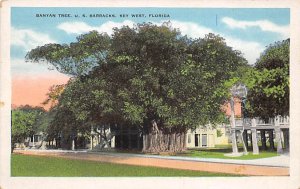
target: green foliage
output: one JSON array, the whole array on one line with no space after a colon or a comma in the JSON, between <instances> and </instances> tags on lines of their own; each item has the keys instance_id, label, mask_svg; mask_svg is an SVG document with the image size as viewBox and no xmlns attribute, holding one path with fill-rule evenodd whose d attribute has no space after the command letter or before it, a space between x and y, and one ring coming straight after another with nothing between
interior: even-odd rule
<instances>
[{"instance_id":1,"label":"green foliage","mask_svg":"<svg viewBox=\"0 0 300 189\"><path fill-rule=\"evenodd\" d=\"M114 125L123 124L143 126L146 131L154 119L161 128L181 127L186 129L200 124L215 123L220 122L224 117L221 107L228 97L228 87L225 83L234 77L238 77L241 75L236 71L248 66L240 53L227 46L224 39L214 34L208 34L202 39L191 39L181 35L180 31L171 27L169 22L161 26L157 26L150 23L144 23L132 28L125 26L119 29L115 28L111 37L94 31L78 37L76 42L69 45L50 44L31 50L25 58L34 62L46 61L56 67L58 71L76 76L68 84L58 99L58 107L70 112L73 118L69 120L84 122L85 129L90 130L90 125Z\"/></svg>"},{"instance_id":2,"label":"green foliage","mask_svg":"<svg viewBox=\"0 0 300 189\"><path fill-rule=\"evenodd\" d=\"M50 116L50 121L46 130L47 136L47 140L52 140L54 139L59 140L63 140L61 141L65 146L62 147L66 148L70 148L71 142L77 135L77 133L80 133L85 134L86 130L82 128L84 128L84 123L76 119L76 118L73 113L73 112L66 108L62 107L54 107L48 114L49 118Z\"/></svg>"},{"instance_id":3,"label":"green foliage","mask_svg":"<svg viewBox=\"0 0 300 189\"><path fill-rule=\"evenodd\" d=\"M12 149L14 145L16 143L24 142L24 139L29 136L41 130L41 124L45 111L43 108L39 107L33 107L26 105L27 106L22 106L14 110L12 110L12 140L11 138L12 145Z\"/></svg>"},{"instance_id":4,"label":"green foliage","mask_svg":"<svg viewBox=\"0 0 300 189\"><path fill-rule=\"evenodd\" d=\"M221 130L217 129L217 137L221 137L223 134Z\"/></svg>"},{"instance_id":5,"label":"green foliage","mask_svg":"<svg viewBox=\"0 0 300 189\"><path fill-rule=\"evenodd\" d=\"M76 76L85 75L89 73L92 69L94 67L100 64L106 64L106 58L110 44L109 41L111 40L107 34L100 34L95 31L89 32L91 33L81 35L77 38L77 42L71 43L69 45L65 44L47 44L36 48L27 53L26 58L27 61L38 62L44 62L48 63L56 69L61 72L69 75Z\"/></svg>"},{"instance_id":6,"label":"green foliage","mask_svg":"<svg viewBox=\"0 0 300 189\"><path fill-rule=\"evenodd\" d=\"M247 84L249 90L248 101L249 99L248 110L250 116L258 116L263 118L267 118L274 117L278 115L284 116L289 115L289 43L290 45L289 39L281 42L277 42L269 46L261 56L256 63L254 67L249 73Z\"/></svg>"},{"instance_id":7,"label":"green foliage","mask_svg":"<svg viewBox=\"0 0 300 189\"><path fill-rule=\"evenodd\" d=\"M61 94L63 91L65 87L65 84L61 84L63 85L55 85L51 86L48 93L47 94L48 97L47 98L43 103L43 105L51 104L49 105L52 107L53 107L58 103L58 99Z\"/></svg>"}]
</instances>

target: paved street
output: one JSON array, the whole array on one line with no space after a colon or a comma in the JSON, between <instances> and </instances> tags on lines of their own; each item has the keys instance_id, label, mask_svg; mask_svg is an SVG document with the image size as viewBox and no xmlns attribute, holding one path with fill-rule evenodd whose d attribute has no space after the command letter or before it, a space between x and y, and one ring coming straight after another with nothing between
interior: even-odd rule
<instances>
[{"instance_id":1,"label":"paved street","mask_svg":"<svg viewBox=\"0 0 300 189\"><path fill-rule=\"evenodd\" d=\"M189 170L202 171L237 174L243 175L256 176L289 176L289 157L286 155L276 157L266 158L254 160L238 160L224 159L202 158L180 157L169 156L147 155L139 154L119 153L97 152L78 151L74 151L42 150L16 150L15 153L20 153L29 155L52 156L65 158L70 159L89 160L94 161L114 163L122 164L146 166L151 166L169 168Z\"/></svg>"}]
</instances>

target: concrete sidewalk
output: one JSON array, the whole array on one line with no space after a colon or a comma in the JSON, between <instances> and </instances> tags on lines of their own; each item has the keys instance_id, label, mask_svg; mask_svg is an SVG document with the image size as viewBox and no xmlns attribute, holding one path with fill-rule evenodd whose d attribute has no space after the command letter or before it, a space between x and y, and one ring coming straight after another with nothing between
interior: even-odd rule
<instances>
[{"instance_id":1,"label":"concrete sidewalk","mask_svg":"<svg viewBox=\"0 0 300 189\"><path fill-rule=\"evenodd\" d=\"M183 157L166 156L148 155L140 154L118 153L98 152L76 151L42 150L17 150L14 152L29 155L49 156L65 158L69 159L86 160L122 164L144 166L153 166L158 167L179 169L199 171L203 171L235 174L251 176L289 176L289 168L284 166L278 166L278 161L286 160L287 157L283 156L272 158L266 158L262 162L262 159L258 160L242 160L212 159L208 158L206 159ZM268 165L268 161L273 163L272 165Z\"/></svg>"},{"instance_id":2,"label":"concrete sidewalk","mask_svg":"<svg viewBox=\"0 0 300 189\"><path fill-rule=\"evenodd\" d=\"M288 155L282 155L274 157L265 158L249 160L228 159L207 158L186 157L182 156L166 156L156 155L138 154L124 153L104 152L87 152L90 153L99 154L123 157L136 157L153 158L164 159L175 160L190 161L203 162L222 163L231 164L252 165L266 166L275 167L284 167L288 168L289 166L289 159L290 159Z\"/></svg>"}]
</instances>

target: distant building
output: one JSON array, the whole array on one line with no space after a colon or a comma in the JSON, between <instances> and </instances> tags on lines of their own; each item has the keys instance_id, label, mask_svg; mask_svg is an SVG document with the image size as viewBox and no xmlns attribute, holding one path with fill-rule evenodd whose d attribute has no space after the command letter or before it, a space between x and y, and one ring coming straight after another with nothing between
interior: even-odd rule
<instances>
[{"instance_id":1,"label":"distant building","mask_svg":"<svg viewBox=\"0 0 300 189\"><path fill-rule=\"evenodd\" d=\"M188 130L187 133L186 147L189 148L212 148L217 146L218 145L228 145L229 143L229 134L226 130L225 124L223 124L215 127L215 128L211 126L205 126L207 127L200 126L193 130L191 129Z\"/></svg>"},{"instance_id":2,"label":"distant building","mask_svg":"<svg viewBox=\"0 0 300 189\"><path fill-rule=\"evenodd\" d=\"M31 148L41 148L44 142L45 144L45 141L43 141L43 133L41 132L36 134L35 134L26 138L24 141L24 143L17 143L16 142L15 147L20 149Z\"/></svg>"}]
</instances>

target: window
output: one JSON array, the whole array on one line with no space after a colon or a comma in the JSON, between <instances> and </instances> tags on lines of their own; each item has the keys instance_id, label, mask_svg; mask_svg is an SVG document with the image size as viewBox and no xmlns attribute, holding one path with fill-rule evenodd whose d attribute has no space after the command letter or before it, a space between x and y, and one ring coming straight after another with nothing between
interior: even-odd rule
<instances>
[{"instance_id":1,"label":"window","mask_svg":"<svg viewBox=\"0 0 300 189\"><path fill-rule=\"evenodd\" d=\"M195 147L198 147L199 145L199 134L195 134Z\"/></svg>"},{"instance_id":2,"label":"window","mask_svg":"<svg viewBox=\"0 0 300 189\"><path fill-rule=\"evenodd\" d=\"M202 145L203 147L207 147L207 134L202 134Z\"/></svg>"},{"instance_id":3,"label":"window","mask_svg":"<svg viewBox=\"0 0 300 189\"><path fill-rule=\"evenodd\" d=\"M34 135L34 138L35 142L39 142L39 135Z\"/></svg>"},{"instance_id":4,"label":"window","mask_svg":"<svg viewBox=\"0 0 300 189\"><path fill-rule=\"evenodd\" d=\"M33 136L31 136L30 142L39 142L39 135L33 135ZM35 137L33 138L33 137ZM34 140L33 139L34 139Z\"/></svg>"}]
</instances>

